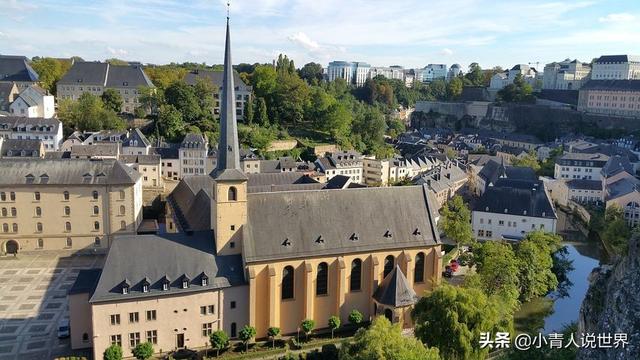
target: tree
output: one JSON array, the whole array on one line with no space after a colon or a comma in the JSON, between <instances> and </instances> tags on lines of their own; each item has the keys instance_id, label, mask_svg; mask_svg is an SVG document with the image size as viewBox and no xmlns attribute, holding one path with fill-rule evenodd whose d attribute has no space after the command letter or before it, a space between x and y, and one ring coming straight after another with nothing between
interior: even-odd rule
<instances>
[{"instance_id":1,"label":"tree","mask_svg":"<svg viewBox=\"0 0 640 360\"><path fill-rule=\"evenodd\" d=\"M532 168L535 172L539 171L541 167L536 154L535 150L530 150L527 154L520 157L512 157L511 162L512 166L527 167Z\"/></svg>"},{"instance_id":2,"label":"tree","mask_svg":"<svg viewBox=\"0 0 640 360\"><path fill-rule=\"evenodd\" d=\"M264 98L260 97L256 98L257 108L255 117L256 123L262 126L268 126L269 124L269 118L268 116L266 103Z\"/></svg>"},{"instance_id":3,"label":"tree","mask_svg":"<svg viewBox=\"0 0 640 360\"><path fill-rule=\"evenodd\" d=\"M248 344L251 339L256 336L256 331L255 327L249 325L245 325L239 332L238 334L240 339L245 345L245 351L248 351Z\"/></svg>"},{"instance_id":4,"label":"tree","mask_svg":"<svg viewBox=\"0 0 640 360\"><path fill-rule=\"evenodd\" d=\"M311 319L306 319L301 322L301 328L305 334L308 341L308 338L312 331L314 330L315 326L315 321Z\"/></svg>"},{"instance_id":5,"label":"tree","mask_svg":"<svg viewBox=\"0 0 640 360\"><path fill-rule=\"evenodd\" d=\"M258 65L255 69L252 75L251 79L254 92L256 96L265 99L270 98L275 91L277 83L277 76L276 71L273 66L269 65Z\"/></svg>"},{"instance_id":6,"label":"tree","mask_svg":"<svg viewBox=\"0 0 640 360\"><path fill-rule=\"evenodd\" d=\"M186 68L179 67L174 64L170 65L156 66L149 66L145 67L144 71L149 77L153 84L161 90L168 88L171 84L178 81L182 81L184 77L188 71Z\"/></svg>"},{"instance_id":7,"label":"tree","mask_svg":"<svg viewBox=\"0 0 640 360\"><path fill-rule=\"evenodd\" d=\"M322 65L317 63L312 62L304 65L299 71L299 76L304 80L311 85L318 84L323 78L323 70Z\"/></svg>"},{"instance_id":8,"label":"tree","mask_svg":"<svg viewBox=\"0 0 640 360\"><path fill-rule=\"evenodd\" d=\"M245 123L250 125L253 123L254 115L254 104L252 100L246 100L245 103L243 114L244 114L244 119Z\"/></svg>"},{"instance_id":9,"label":"tree","mask_svg":"<svg viewBox=\"0 0 640 360\"><path fill-rule=\"evenodd\" d=\"M440 100L446 100L447 96L447 86L445 81L440 79L434 81L430 84L428 88L430 93L435 99Z\"/></svg>"},{"instance_id":10,"label":"tree","mask_svg":"<svg viewBox=\"0 0 640 360\"><path fill-rule=\"evenodd\" d=\"M106 360L122 360L123 356L122 347L116 344L112 344L106 349L105 350L103 354L103 359Z\"/></svg>"},{"instance_id":11,"label":"tree","mask_svg":"<svg viewBox=\"0 0 640 360\"><path fill-rule=\"evenodd\" d=\"M363 314L356 309L353 309L350 313L348 317L348 322L355 326L360 326L364 319Z\"/></svg>"},{"instance_id":12,"label":"tree","mask_svg":"<svg viewBox=\"0 0 640 360\"><path fill-rule=\"evenodd\" d=\"M122 105L123 103L123 99L121 95L117 90L113 89L105 89L101 97L103 103L106 108L112 110L117 113L121 112Z\"/></svg>"},{"instance_id":13,"label":"tree","mask_svg":"<svg viewBox=\"0 0 640 360\"><path fill-rule=\"evenodd\" d=\"M158 89L150 87L140 86L138 89L139 96L138 99L140 106L139 107L144 109L146 113L157 114L158 109L164 102L163 92Z\"/></svg>"},{"instance_id":14,"label":"tree","mask_svg":"<svg viewBox=\"0 0 640 360\"><path fill-rule=\"evenodd\" d=\"M56 84L61 79L71 66L71 61L64 61L52 58L46 57L44 58L34 58L30 65L38 75L39 79L39 84L46 90L56 95Z\"/></svg>"},{"instance_id":15,"label":"tree","mask_svg":"<svg viewBox=\"0 0 640 360\"><path fill-rule=\"evenodd\" d=\"M528 301L536 297L543 296L557 287L558 283L557 279L552 270L553 266L553 259L552 254L561 247L561 238L557 235L540 231L535 231L527 234L523 240L518 245L515 252L519 262L519 272L520 294L521 301Z\"/></svg>"},{"instance_id":16,"label":"tree","mask_svg":"<svg viewBox=\"0 0 640 360\"><path fill-rule=\"evenodd\" d=\"M272 348L275 348L275 341L276 337L280 334L280 328L278 327L269 327L267 330L267 334L272 341Z\"/></svg>"},{"instance_id":17,"label":"tree","mask_svg":"<svg viewBox=\"0 0 640 360\"><path fill-rule=\"evenodd\" d=\"M219 352L227 347L229 343L229 338L227 334L223 330L219 330L210 334L210 341L212 348L216 350L216 357L220 356L219 355Z\"/></svg>"},{"instance_id":18,"label":"tree","mask_svg":"<svg viewBox=\"0 0 640 360\"><path fill-rule=\"evenodd\" d=\"M599 233L604 243L617 255L623 255L627 253L628 247L628 241L631 235L631 230L627 222L624 217L624 212L620 206L614 204L607 207L605 211L604 220L605 225L604 229Z\"/></svg>"},{"instance_id":19,"label":"tree","mask_svg":"<svg viewBox=\"0 0 640 360\"><path fill-rule=\"evenodd\" d=\"M459 195L456 195L443 206L441 210L441 218L438 225L447 237L455 241L456 241L457 246L470 244L473 238L473 233L471 225L471 214L469 209Z\"/></svg>"},{"instance_id":20,"label":"tree","mask_svg":"<svg viewBox=\"0 0 640 360\"><path fill-rule=\"evenodd\" d=\"M391 119L387 121L387 135L395 139L400 135L406 132L406 128L405 123L397 119Z\"/></svg>"},{"instance_id":21,"label":"tree","mask_svg":"<svg viewBox=\"0 0 640 360\"><path fill-rule=\"evenodd\" d=\"M472 86L483 86L485 82L484 74L481 68L478 63L474 62L469 65L469 70L464 76L466 83Z\"/></svg>"},{"instance_id":22,"label":"tree","mask_svg":"<svg viewBox=\"0 0 640 360\"><path fill-rule=\"evenodd\" d=\"M458 98L462 93L463 87L463 82L459 77L455 77L448 82L450 83L447 83L447 96L449 100L454 100Z\"/></svg>"},{"instance_id":23,"label":"tree","mask_svg":"<svg viewBox=\"0 0 640 360\"><path fill-rule=\"evenodd\" d=\"M535 98L532 94L533 90L533 87L525 81L521 74L517 74L512 83L506 86L498 92L497 97L498 100L506 102L535 102Z\"/></svg>"},{"instance_id":24,"label":"tree","mask_svg":"<svg viewBox=\"0 0 640 360\"><path fill-rule=\"evenodd\" d=\"M181 113L184 121L188 123L193 123L200 118L202 112L201 111L200 102L193 87L187 84L183 81L178 81L173 83L165 90L164 94L167 104L172 105Z\"/></svg>"},{"instance_id":25,"label":"tree","mask_svg":"<svg viewBox=\"0 0 640 360\"><path fill-rule=\"evenodd\" d=\"M392 324L384 317L376 317L368 329L359 329L355 336L352 343L345 342L340 349L338 358L342 360L376 360L380 359L393 360L440 360L438 349L434 348L427 348L419 341L412 337L406 337L402 335L401 329L399 324Z\"/></svg>"},{"instance_id":26,"label":"tree","mask_svg":"<svg viewBox=\"0 0 640 360\"><path fill-rule=\"evenodd\" d=\"M143 343L139 343L132 351L133 354L136 359L143 360L150 359L154 352L153 347L153 345L149 342L145 342Z\"/></svg>"},{"instance_id":27,"label":"tree","mask_svg":"<svg viewBox=\"0 0 640 360\"><path fill-rule=\"evenodd\" d=\"M158 119L156 124L159 134L169 141L178 141L184 134L186 126L182 118L182 114L172 105L161 105L158 114Z\"/></svg>"},{"instance_id":28,"label":"tree","mask_svg":"<svg viewBox=\"0 0 640 360\"><path fill-rule=\"evenodd\" d=\"M81 95L77 101L67 99L60 101L58 109L58 115L67 129L83 131L96 131L106 129L123 129L127 126L122 119L121 120L113 110L105 108L102 100L98 97L86 92Z\"/></svg>"},{"instance_id":29,"label":"tree","mask_svg":"<svg viewBox=\"0 0 640 360\"><path fill-rule=\"evenodd\" d=\"M412 312L415 328L414 332L416 337L424 343L439 349L441 356L445 359L484 359L488 352L487 348L481 350L479 341L481 332L487 332L494 334L499 331L509 331L502 325L502 320L499 315L498 304L489 300L487 296L479 289L458 287L446 284L442 284L417 302Z\"/></svg>"},{"instance_id":30,"label":"tree","mask_svg":"<svg viewBox=\"0 0 640 360\"><path fill-rule=\"evenodd\" d=\"M340 327L341 323L341 321L339 317L337 316L331 316L328 320L328 325L331 330L331 335L332 339L334 335L334 331Z\"/></svg>"}]
</instances>

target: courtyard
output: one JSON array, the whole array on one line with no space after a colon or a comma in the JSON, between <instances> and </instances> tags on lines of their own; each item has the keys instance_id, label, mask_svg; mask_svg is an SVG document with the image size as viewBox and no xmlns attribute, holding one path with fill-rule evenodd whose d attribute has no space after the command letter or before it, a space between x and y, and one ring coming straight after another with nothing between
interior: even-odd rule
<instances>
[{"instance_id":1,"label":"courtyard","mask_svg":"<svg viewBox=\"0 0 640 360\"><path fill-rule=\"evenodd\" d=\"M98 255L74 255L70 252L59 251L23 254L16 256L0 257L0 360L19 359L36 359L49 360L61 355L71 354L69 339L57 339L57 325L60 320L68 317L67 291L71 288L80 270L103 266L104 256Z\"/></svg>"}]
</instances>

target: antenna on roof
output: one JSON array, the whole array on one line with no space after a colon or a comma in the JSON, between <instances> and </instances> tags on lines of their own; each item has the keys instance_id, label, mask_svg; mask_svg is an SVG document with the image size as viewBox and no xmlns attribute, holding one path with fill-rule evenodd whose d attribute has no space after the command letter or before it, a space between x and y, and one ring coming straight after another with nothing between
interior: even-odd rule
<instances>
[{"instance_id":1,"label":"antenna on roof","mask_svg":"<svg viewBox=\"0 0 640 360\"><path fill-rule=\"evenodd\" d=\"M229 20L230 16L229 17L230 11L230 3L228 0L227 5L227 21Z\"/></svg>"}]
</instances>

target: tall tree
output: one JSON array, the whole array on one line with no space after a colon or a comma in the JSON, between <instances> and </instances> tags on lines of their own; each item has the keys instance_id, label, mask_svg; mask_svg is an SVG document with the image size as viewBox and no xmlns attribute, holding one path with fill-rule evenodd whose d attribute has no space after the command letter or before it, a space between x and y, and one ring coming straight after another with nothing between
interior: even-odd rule
<instances>
[{"instance_id":1,"label":"tall tree","mask_svg":"<svg viewBox=\"0 0 640 360\"><path fill-rule=\"evenodd\" d=\"M304 65L299 71L299 76L308 83L312 85L315 85L321 82L323 78L323 70L322 65L312 62Z\"/></svg>"},{"instance_id":2,"label":"tall tree","mask_svg":"<svg viewBox=\"0 0 640 360\"><path fill-rule=\"evenodd\" d=\"M471 225L471 214L469 209L460 195L456 195L443 206L441 210L441 218L438 225L447 237L455 241L458 246L470 244L473 238L473 233Z\"/></svg>"},{"instance_id":3,"label":"tall tree","mask_svg":"<svg viewBox=\"0 0 640 360\"><path fill-rule=\"evenodd\" d=\"M46 90L55 95L56 93L56 84L61 79L71 66L71 61L63 61L52 58L46 57L44 58L40 58L34 59L31 63L31 67L38 73L40 85Z\"/></svg>"},{"instance_id":4,"label":"tall tree","mask_svg":"<svg viewBox=\"0 0 640 360\"><path fill-rule=\"evenodd\" d=\"M553 272L553 259L552 254L561 247L561 238L557 235L540 231L535 231L527 234L526 236L518 245L515 252L519 262L520 299L523 301L528 301L536 297L545 295L550 291L556 288L558 284L557 278Z\"/></svg>"},{"instance_id":5,"label":"tall tree","mask_svg":"<svg viewBox=\"0 0 640 360\"><path fill-rule=\"evenodd\" d=\"M65 99L59 102L58 115L66 128L68 129L84 131L96 131L106 129L123 129L127 126L122 119L118 117L114 111L106 108L100 98L89 93L83 93L77 101Z\"/></svg>"},{"instance_id":6,"label":"tall tree","mask_svg":"<svg viewBox=\"0 0 640 360\"><path fill-rule=\"evenodd\" d=\"M269 119L268 115L267 106L264 98L260 97L255 99L257 104L256 109L256 113L255 117L256 123L262 126L266 126L269 125Z\"/></svg>"},{"instance_id":7,"label":"tall tree","mask_svg":"<svg viewBox=\"0 0 640 360\"><path fill-rule=\"evenodd\" d=\"M113 89L105 89L101 97L103 103L104 103L105 107L117 113L121 112L122 105L123 103L123 99L121 95L117 90Z\"/></svg>"},{"instance_id":8,"label":"tall tree","mask_svg":"<svg viewBox=\"0 0 640 360\"><path fill-rule=\"evenodd\" d=\"M457 287L446 284L442 284L417 302L412 312L415 328L414 332L416 337L424 343L439 349L441 356L445 359L484 359L488 352L488 348L480 349L480 333L487 332L494 334L500 331L509 331L501 325L502 321L498 310L499 304L492 302L480 289Z\"/></svg>"},{"instance_id":9,"label":"tall tree","mask_svg":"<svg viewBox=\"0 0 640 360\"><path fill-rule=\"evenodd\" d=\"M540 171L541 166L538 160L535 150L530 150L527 154L520 157L513 156L510 163L514 166L523 167L530 167L536 172Z\"/></svg>"},{"instance_id":10,"label":"tall tree","mask_svg":"<svg viewBox=\"0 0 640 360\"><path fill-rule=\"evenodd\" d=\"M469 71L464 75L465 81L468 85L475 86L483 86L485 81L484 73L482 69L478 63L474 62L469 65Z\"/></svg>"},{"instance_id":11,"label":"tall tree","mask_svg":"<svg viewBox=\"0 0 640 360\"><path fill-rule=\"evenodd\" d=\"M201 117L201 111L200 102L193 87L187 84L183 81L178 81L171 84L165 91L164 96L165 94L166 103L175 107L182 115L184 122L193 123Z\"/></svg>"},{"instance_id":12,"label":"tall tree","mask_svg":"<svg viewBox=\"0 0 640 360\"><path fill-rule=\"evenodd\" d=\"M529 84L525 80L520 73L514 79L513 83L509 84L502 89L498 91L497 98L502 101L507 102L535 102L535 98L532 94L534 88Z\"/></svg>"},{"instance_id":13,"label":"tall tree","mask_svg":"<svg viewBox=\"0 0 640 360\"><path fill-rule=\"evenodd\" d=\"M164 137L168 141L179 141L184 134L186 126L183 120L182 115L173 105L163 105L159 107L157 123L156 124L159 135Z\"/></svg>"},{"instance_id":14,"label":"tall tree","mask_svg":"<svg viewBox=\"0 0 640 360\"><path fill-rule=\"evenodd\" d=\"M440 100L446 100L447 98L447 89L446 82L443 80L439 79L434 81L429 84L429 91L430 93L435 99Z\"/></svg>"},{"instance_id":15,"label":"tall tree","mask_svg":"<svg viewBox=\"0 0 640 360\"><path fill-rule=\"evenodd\" d=\"M254 103L253 99L245 101L244 111L243 109L244 119L245 123L250 124L254 123L253 122L254 116Z\"/></svg>"},{"instance_id":16,"label":"tall tree","mask_svg":"<svg viewBox=\"0 0 640 360\"><path fill-rule=\"evenodd\" d=\"M393 360L439 360L440 358L437 348L427 348L419 341L412 337L407 337L403 336L399 325L390 323L385 317L377 317L373 321L368 329L360 329L356 334L352 342L343 344L340 349L339 354L339 360L376 360L380 359Z\"/></svg>"},{"instance_id":17,"label":"tall tree","mask_svg":"<svg viewBox=\"0 0 640 360\"><path fill-rule=\"evenodd\" d=\"M458 77L454 77L454 78L450 80L447 84L447 95L449 99L450 100L454 100L458 98L462 93L463 87L463 81Z\"/></svg>"}]
</instances>

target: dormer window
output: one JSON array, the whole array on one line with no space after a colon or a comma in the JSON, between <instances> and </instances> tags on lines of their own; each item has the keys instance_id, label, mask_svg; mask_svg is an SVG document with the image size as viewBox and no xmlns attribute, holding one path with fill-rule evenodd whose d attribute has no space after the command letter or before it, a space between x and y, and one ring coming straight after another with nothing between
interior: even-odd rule
<instances>
[{"instance_id":1,"label":"dormer window","mask_svg":"<svg viewBox=\"0 0 640 360\"><path fill-rule=\"evenodd\" d=\"M187 289L189 284L189 281L185 279L183 279L182 282L182 287L183 289Z\"/></svg>"},{"instance_id":2,"label":"dormer window","mask_svg":"<svg viewBox=\"0 0 640 360\"><path fill-rule=\"evenodd\" d=\"M162 286L162 290L164 291L168 291L169 289L169 282L167 281L168 282L163 282Z\"/></svg>"},{"instance_id":3,"label":"dormer window","mask_svg":"<svg viewBox=\"0 0 640 360\"><path fill-rule=\"evenodd\" d=\"M145 284L143 284L142 289L143 293L148 293L149 291L149 285Z\"/></svg>"},{"instance_id":4,"label":"dormer window","mask_svg":"<svg viewBox=\"0 0 640 360\"><path fill-rule=\"evenodd\" d=\"M122 287L122 294L126 295L127 294L129 293L129 285L125 284Z\"/></svg>"},{"instance_id":5,"label":"dormer window","mask_svg":"<svg viewBox=\"0 0 640 360\"><path fill-rule=\"evenodd\" d=\"M207 286L208 284L208 276L205 274L203 274L201 278L201 285L203 286Z\"/></svg>"}]
</instances>

